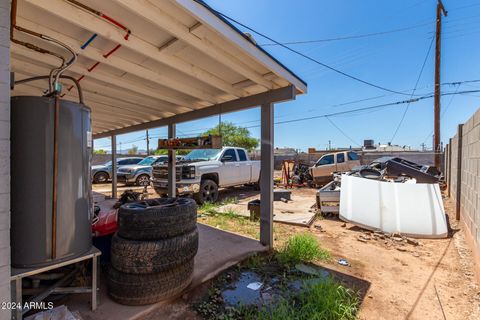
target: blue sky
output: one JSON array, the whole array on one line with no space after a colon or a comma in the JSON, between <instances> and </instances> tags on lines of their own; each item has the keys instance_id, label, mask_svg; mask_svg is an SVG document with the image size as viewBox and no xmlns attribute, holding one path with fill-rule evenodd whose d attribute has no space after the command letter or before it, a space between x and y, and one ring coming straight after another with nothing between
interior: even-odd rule
<instances>
[{"instance_id":1,"label":"blue sky","mask_svg":"<svg viewBox=\"0 0 480 320\"><path fill-rule=\"evenodd\" d=\"M324 39L381 32L406 28L408 30L355 39L293 45L291 47L335 68L377 85L410 94L415 85L435 31L436 0L410 0L396 1L366 0L360 1L292 0L206 0L213 8L280 42ZM283 48L275 46L265 46L267 50L308 83L308 94L297 97L295 101L275 105L276 122L313 116L409 99L406 95L393 94L366 85L330 71ZM349 114L330 118L341 131L324 118L275 125L275 147L287 146L305 150L309 147L325 148L330 140L333 147L354 146L369 138L382 143L390 142L407 105L403 104L368 112ZM480 0L443 0L449 15L443 21L441 83L480 79ZM431 148L433 124L433 98L411 104L393 143L418 148L425 142ZM442 97L442 141L446 140L455 134L457 124L466 121L480 106L480 93L474 93ZM252 135L259 138L259 108L222 115L222 121L228 121L250 128ZM434 66L434 47L431 48L415 94L428 94L433 92ZM218 116L177 125L177 134L187 136L195 135L219 123ZM118 149L125 150L136 144L141 150L146 148L145 131L122 135L117 138ZM480 90L480 82L456 86L450 85L442 86L442 93L469 90ZM151 147L156 146L157 137L166 137L166 128L150 129ZM100 139L94 142L96 148L110 149L110 139ZM253 33L258 44L265 44L270 42ZM376 97L366 101L338 106L352 101Z\"/></svg>"}]
</instances>

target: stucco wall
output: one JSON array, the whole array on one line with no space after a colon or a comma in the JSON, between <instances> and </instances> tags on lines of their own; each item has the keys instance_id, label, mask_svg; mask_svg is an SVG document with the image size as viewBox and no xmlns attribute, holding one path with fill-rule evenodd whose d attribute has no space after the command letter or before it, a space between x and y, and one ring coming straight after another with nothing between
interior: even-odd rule
<instances>
[{"instance_id":1,"label":"stucco wall","mask_svg":"<svg viewBox=\"0 0 480 320\"><path fill-rule=\"evenodd\" d=\"M9 49L10 43L9 39L10 19L10 1L2 0L0 3L0 302L10 301L10 237L10 56ZM0 309L0 319L10 319L10 311Z\"/></svg>"}]
</instances>

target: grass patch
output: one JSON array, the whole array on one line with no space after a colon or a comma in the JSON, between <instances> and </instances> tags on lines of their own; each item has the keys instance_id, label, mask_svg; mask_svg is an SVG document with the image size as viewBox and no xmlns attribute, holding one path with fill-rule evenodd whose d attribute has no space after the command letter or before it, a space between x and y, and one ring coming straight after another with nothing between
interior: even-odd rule
<instances>
[{"instance_id":1,"label":"grass patch","mask_svg":"<svg viewBox=\"0 0 480 320\"><path fill-rule=\"evenodd\" d=\"M242 318L247 320L264 319L278 320L283 319L301 320L305 319L324 320L351 320L356 319L359 303L358 295L352 290L345 287L331 277L324 278L324 280L314 284L306 284L304 288L297 296L290 298L283 298L270 306L265 306L261 308L241 308Z\"/></svg>"},{"instance_id":2,"label":"grass patch","mask_svg":"<svg viewBox=\"0 0 480 320\"><path fill-rule=\"evenodd\" d=\"M310 234L306 233L301 233L290 237L284 245L282 249L278 252L277 257L281 263L288 264L295 264L301 262L310 262L316 260L328 260L331 258L330 253L326 250L321 248L316 237Z\"/></svg>"},{"instance_id":3,"label":"grass patch","mask_svg":"<svg viewBox=\"0 0 480 320\"><path fill-rule=\"evenodd\" d=\"M241 234L257 239L259 239L259 223L250 221L248 217L241 216L233 210L228 210L224 212L219 212L215 210L211 210L209 213L205 213L205 216L197 218L199 222L227 231L229 231Z\"/></svg>"},{"instance_id":4,"label":"grass patch","mask_svg":"<svg viewBox=\"0 0 480 320\"><path fill-rule=\"evenodd\" d=\"M198 209L198 211L203 214L214 214L216 213L218 208L220 205L216 203L208 202L204 202Z\"/></svg>"}]
</instances>

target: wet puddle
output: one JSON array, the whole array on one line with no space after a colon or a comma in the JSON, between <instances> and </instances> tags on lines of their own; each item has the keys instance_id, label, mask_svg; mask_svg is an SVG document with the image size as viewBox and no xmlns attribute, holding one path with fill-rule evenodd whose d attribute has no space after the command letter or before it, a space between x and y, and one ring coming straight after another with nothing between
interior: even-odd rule
<instances>
[{"instance_id":1,"label":"wet puddle","mask_svg":"<svg viewBox=\"0 0 480 320\"><path fill-rule=\"evenodd\" d=\"M235 307L240 305L247 306L260 306L271 303L281 297L287 298L290 295L295 294L302 290L306 285L315 284L320 282L330 275L327 271L321 268L301 264L284 277L273 274L260 274L255 271L247 270L241 271L235 279L232 278L231 281L227 281L223 287L219 288L222 299L225 306Z\"/></svg>"}]
</instances>

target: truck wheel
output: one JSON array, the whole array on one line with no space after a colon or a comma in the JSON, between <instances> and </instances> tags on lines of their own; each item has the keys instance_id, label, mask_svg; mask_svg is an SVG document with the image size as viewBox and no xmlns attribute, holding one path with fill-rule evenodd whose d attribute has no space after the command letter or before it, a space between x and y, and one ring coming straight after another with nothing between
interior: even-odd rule
<instances>
[{"instance_id":1,"label":"truck wheel","mask_svg":"<svg viewBox=\"0 0 480 320\"><path fill-rule=\"evenodd\" d=\"M93 178L94 183L104 183L108 182L108 178L109 178L108 174L105 172L99 172L94 175L94 180Z\"/></svg>"},{"instance_id":2,"label":"truck wheel","mask_svg":"<svg viewBox=\"0 0 480 320\"><path fill-rule=\"evenodd\" d=\"M137 177L136 182L135 180L136 185L142 186L146 186L150 185L150 176L146 174L141 174L141 175Z\"/></svg>"},{"instance_id":3,"label":"truck wheel","mask_svg":"<svg viewBox=\"0 0 480 320\"><path fill-rule=\"evenodd\" d=\"M203 204L207 202L211 202L212 203L217 201L218 197L218 186L216 182L212 180L208 179L206 179L201 181L200 188L199 192L194 194L194 198L198 204Z\"/></svg>"},{"instance_id":4,"label":"truck wheel","mask_svg":"<svg viewBox=\"0 0 480 320\"><path fill-rule=\"evenodd\" d=\"M150 274L130 274L119 271L112 267L109 268L107 275L108 293L112 299L121 304L128 305L142 305L151 304L163 300L176 297L189 285L192 279L194 267L194 260L191 259L176 268L158 273Z\"/></svg>"},{"instance_id":5,"label":"truck wheel","mask_svg":"<svg viewBox=\"0 0 480 320\"><path fill-rule=\"evenodd\" d=\"M144 241L129 240L122 238L117 235L113 235L111 247L111 264L115 269L125 273L140 274L146 274L155 273L171 269L183 264L194 258L198 250L198 230L196 229L188 233L167 239Z\"/></svg>"},{"instance_id":6,"label":"truck wheel","mask_svg":"<svg viewBox=\"0 0 480 320\"><path fill-rule=\"evenodd\" d=\"M194 200L187 198L159 198L155 199L149 199L125 204L120 207L118 213L119 236L126 239L137 240L164 239L172 237L189 232L196 228L197 216L197 206Z\"/></svg>"}]
</instances>

